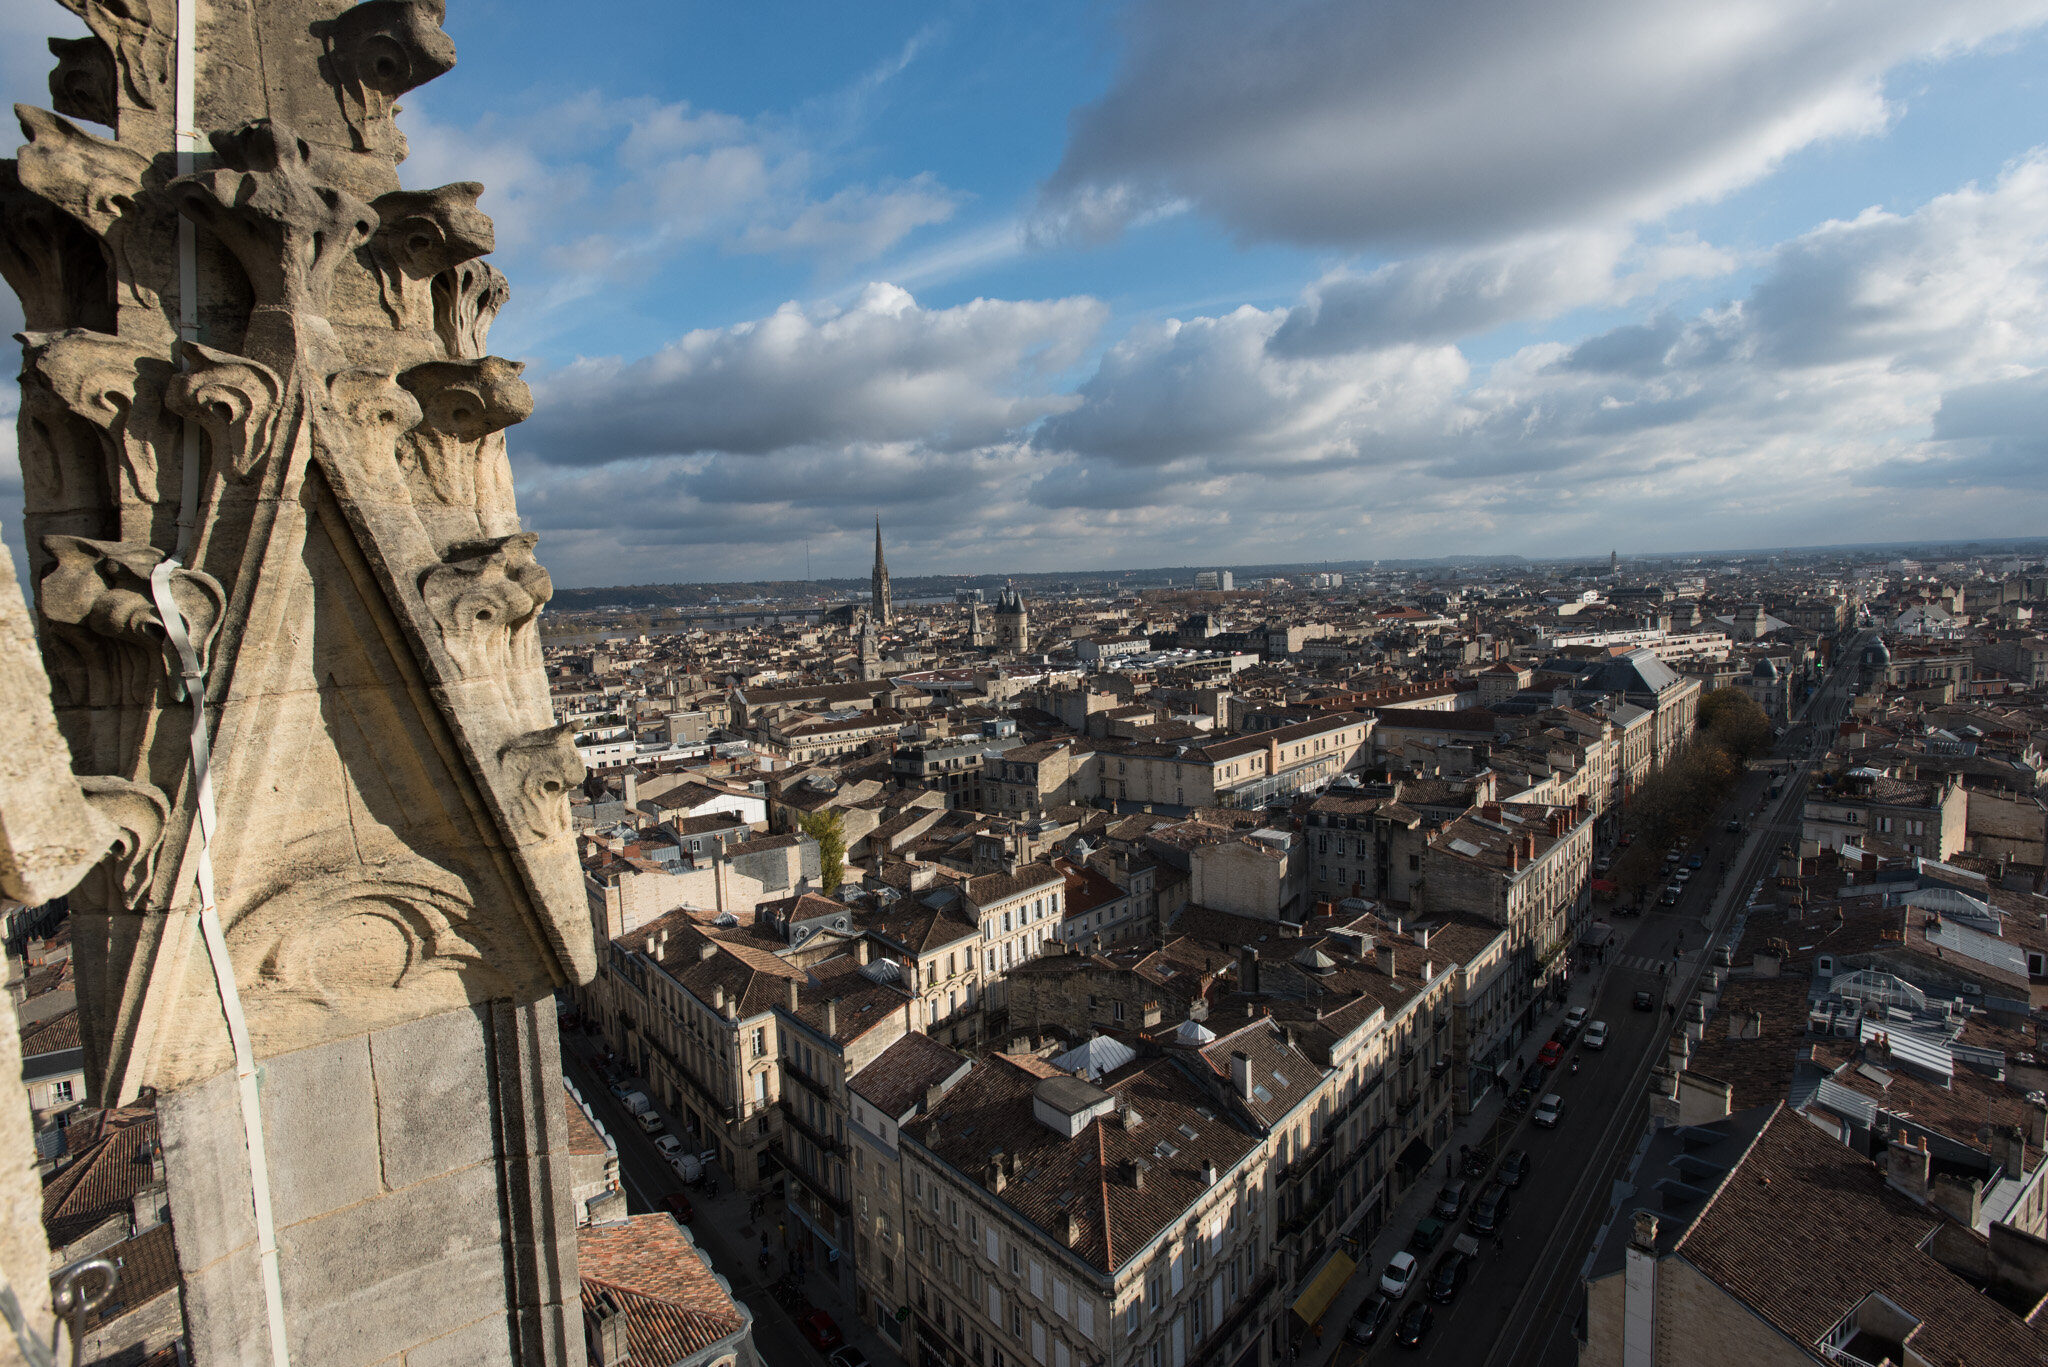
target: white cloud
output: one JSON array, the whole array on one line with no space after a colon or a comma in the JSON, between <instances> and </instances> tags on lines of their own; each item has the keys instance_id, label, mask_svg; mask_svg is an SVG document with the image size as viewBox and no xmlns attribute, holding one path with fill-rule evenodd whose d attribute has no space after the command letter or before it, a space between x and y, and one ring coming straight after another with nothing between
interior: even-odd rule
<instances>
[{"instance_id":1,"label":"white cloud","mask_svg":"<svg viewBox=\"0 0 2048 1367\"><path fill-rule=\"evenodd\" d=\"M669 262L690 250L779 254L838 271L859 266L894 248L919 229L949 220L962 198L929 173L874 184L845 179L839 147L856 135L850 124L874 98L873 80L865 78L841 98L824 102L846 117L822 123L806 111L747 119L681 102L611 101L587 92L457 124L439 118L431 90L413 95L402 118L412 151L401 170L409 187L476 179L487 187L480 204L496 221L499 265L523 285L515 303L513 339L603 292L645 285Z\"/></svg>"},{"instance_id":2,"label":"white cloud","mask_svg":"<svg viewBox=\"0 0 2048 1367\"><path fill-rule=\"evenodd\" d=\"M1876 0L1854 5L1790 5L1764 0L1702 5L1666 0L1560 0L1535 7L1452 0L1423 5L1329 0L1140 0L1127 19L1128 53L1108 93L1076 114L1064 159L1044 189L1045 230L1104 237L1161 208L1187 201L1243 237L1356 247L1499 240L1569 225L1638 223L1757 180L1794 152L1825 139L1869 135L1888 124L1883 77L1903 62L1955 52L2048 19L2045 0Z\"/></svg>"},{"instance_id":3,"label":"white cloud","mask_svg":"<svg viewBox=\"0 0 2048 1367\"><path fill-rule=\"evenodd\" d=\"M724 452L752 455L831 444L914 442L931 449L956 450L997 441L1076 401L1051 390L1048 377L1073 364L1101 326L1105 308L1089 297L1047 301L977 300L948 309L926 309L895 285L871 284L845 312L809 311L792 302L766 318L728 328L695 330L641 361L589 358L534 380L539 412L514 435L518 447L556 464L596 464L648 455Z\"/></svg>"},{"instance_id":4,"label":"white cloud","mask_svg":"<svg viewBox=\"0 0 2048 1367\"><path fill-rule=\"evenodd\" d=\"M1309 301L1293 310L1269 343L1277 355L1316 356L1386 346L1456 341L1510 322L1547 319L1576 307L1621 305L1676 278L1719 275L1735 267L1732 256L1688 238L1650 248L1639 248L1627 233L1600 230L1547 234L1486 248L1429 254L1389 264L1362 276L1343 271L1327 277L1312 290Z\"/></svg>"},{"instance_id":5,"label":"white cloud","mask_svg":"<svg viewBox=\"0 0 2048 1367\"><path fill-rule=\"evenodd\" d=\"M741 233L735 245L742 251L811 254L831 260L867 261L881 254L918 228L950 220L961 198L938 184L934 177L923 174L903 183L875 189L864 186L846 187L825 200L807 203L784 223L756 223Z\"/></svg>"}]
</instances>

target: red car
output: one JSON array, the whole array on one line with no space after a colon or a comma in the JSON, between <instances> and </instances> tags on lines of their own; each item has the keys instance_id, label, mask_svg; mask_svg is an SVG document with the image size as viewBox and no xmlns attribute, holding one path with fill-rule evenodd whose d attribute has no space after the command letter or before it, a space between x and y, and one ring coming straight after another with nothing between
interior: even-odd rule
<instances>
[{"instance_id":1,"label":"red car","mask_svg":"<svg viewBox=\"0 0 2048 1367\"><path fill-rule=\"evenodd\" d=\"M1546 1068L1554 1068L1562 1061L1563 1046L1557 1040L1550 1040L1545 1043L1539 1052L1538 1061L1540 1065Z\"/></svg>"},{"instance_id":2,"label":"red car","mask_svg":"<svg viewBox=\"0 0 2048 1367\"><path fill-rule=\"evenodd\" d=\"M843 1336L830 1316L823 1309L813 1309L797 1319L797 1325L804 1338L819 1352L823 1353L843 1344Z\"/></svg>"},{"instance_id":3,"label":"red car","mask_svg":"<svg viewBox=\"0 0 2048 1367\"><path fill-rule=\"evenodd\" d=\"M661 1206L680 1223L690 1223L694 1218L694 1210L688 1197L681 1193L668 1193L661 1198Z\"/></svg>"}]
</instances>

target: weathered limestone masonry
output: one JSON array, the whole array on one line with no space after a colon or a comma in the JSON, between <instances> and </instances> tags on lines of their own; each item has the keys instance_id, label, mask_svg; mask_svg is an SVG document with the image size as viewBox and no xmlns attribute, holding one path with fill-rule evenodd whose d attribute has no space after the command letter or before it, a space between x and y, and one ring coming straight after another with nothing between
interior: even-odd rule
<instances>
[{"instance_id":1,"label":"weathered limestone masonry","mask_svg":"<svg viewBox=\"0 0 2048 1367\"><path fill-rule=\"evenodd\" d=\"M517 365L485 354L488 327L507 294L475 183L402 190L396 100L454 65L439 0L64 0L91 36L53 42L52 111L17 109L28 143L0 167L0 267L27 315L19 437L39 644L68 761L11 753L1 808L7 844L54 869L89 866L72 895L81 1010L93 1094L114 1103L157 1092L193 1355L202 1366L274 1361L257 1214L265 1189L274 1213L286 1341L293 1364L566 1363L581 1353L572 1215L555 1161L566 1149L551 991L592 976L594 957L566 798L583 771L566 729L552 727L535 626L552 587L518 526L501 432L532 408ZM262 1183L253 1171L223 992L201 931L200 872L206 860L260 1083ZM182 620L200 666L217 822L207 840L178 627Z\"/></svg>"}]
</instances>

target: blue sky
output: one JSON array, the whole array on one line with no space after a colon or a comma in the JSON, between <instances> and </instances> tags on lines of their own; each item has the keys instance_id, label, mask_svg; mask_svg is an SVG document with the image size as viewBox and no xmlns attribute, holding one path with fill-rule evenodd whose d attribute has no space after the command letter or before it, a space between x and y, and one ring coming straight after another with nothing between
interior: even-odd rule
<instances>
[{"instance_id":1,"label":"blue sky","mask_svg":"<svg viewBox=\"0 0 2048 1367\"><path fill-rule=\"evenodd\" d=\"M865 572L868 518L881 510L898 572L987 571L1497 552L1541 555L2041 532L2048 507L2048 102L2042 98L2048 0L1687 5L1585 0L1522 8L1464 0L1168 0L900 5L586 4L579 27L534 0L449 0L457 70L407 98L408 185L481 179L514 292L491 346L527 363L541 408L509 436L523 511L562 584L791 577ZM40 36L77 27L47 0L0 0L0 74L10 98L45 102ZM0 503L19 498L11 461L0 468Z\"/></svg>"}]
</instances>

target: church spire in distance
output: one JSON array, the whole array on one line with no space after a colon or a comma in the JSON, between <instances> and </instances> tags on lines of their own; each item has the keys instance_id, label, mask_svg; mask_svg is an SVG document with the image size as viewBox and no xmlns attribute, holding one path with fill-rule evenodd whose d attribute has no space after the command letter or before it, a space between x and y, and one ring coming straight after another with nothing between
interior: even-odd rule
<instances>
[{"instance_id":1,"label":"church spire in distance","mask_svg":"<svg viewBox=\"0 0 2048 1367\"><path fill-rule=\"evenodd\" d=\"M875 519L875 551L871 582L871 615L878 625L886 626L893 621L893 609L888 571L884 557L879 512Z\"/></svg>"}]
</instances>

